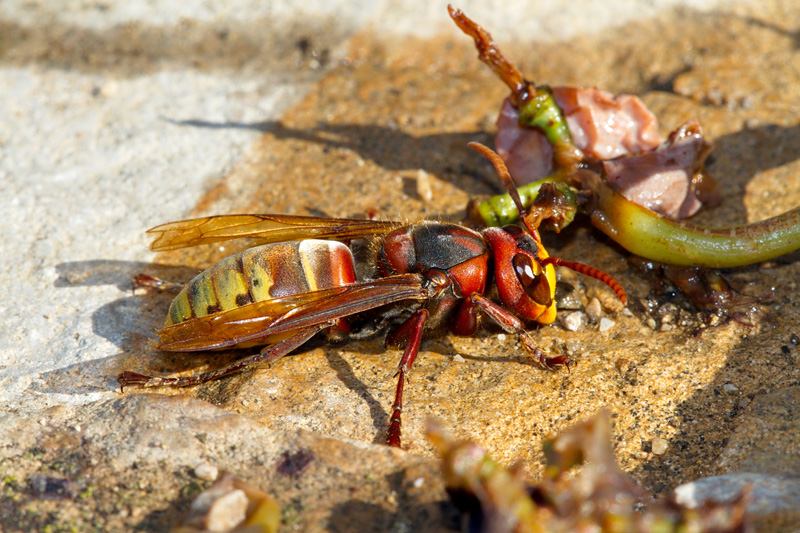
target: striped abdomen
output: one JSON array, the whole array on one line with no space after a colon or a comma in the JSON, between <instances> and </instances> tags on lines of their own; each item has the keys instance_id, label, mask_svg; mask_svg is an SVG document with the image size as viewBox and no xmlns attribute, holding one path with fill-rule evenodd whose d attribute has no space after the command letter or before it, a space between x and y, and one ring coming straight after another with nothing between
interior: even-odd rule
<instances>
[{"instance_id":1,"label":"striped abdomen","mask_svg":"<svg viewBox=\"0 0 800 533\"><path fill-rule=\"evenodd\" d=\"M198 275L186 285L171 304L165 326L195 318L240 307L250 303L352 283L356 281L352 253L348 247L339 242L318 240L299 241L271 244L252 248L224 259Z\"/></svg>"}]
</instances>

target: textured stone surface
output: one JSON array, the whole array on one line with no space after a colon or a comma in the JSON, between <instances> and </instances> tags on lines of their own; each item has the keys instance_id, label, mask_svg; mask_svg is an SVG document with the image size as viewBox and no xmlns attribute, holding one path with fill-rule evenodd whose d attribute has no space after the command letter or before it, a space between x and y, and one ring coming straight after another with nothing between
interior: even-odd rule
<instances>
[{"instance_id":1,"label":"textured stone surface","mask_svg":"<svg viewBox=\"0 0 800 533\"><path fill-rule=\"evenodd\" d=\"M123 527L161 530L173 524L204 481L191 474L201 463L230 471L279 498L286 521L310 529L344 529L346 518L375 519L381 530L418 526L435 530L453 526L422 430L425 416L436 415L453 432L480 440L494 457L508 464L522 458L536 474L541 440L606 406L612 408L618 461L647 487L662 493L695 478L746 471L744 458L765 433L760 420L774 415L758 401L798 383L798 254L728 273L735 285L748 295L769 296L747 326L734 319L696 335L681 317L696 318L677 298L650 297L653 282L628 268L624 253L585 225L544 239L552 253L604 269L622 281L633 302L626 313L600 284L565 273L563 282L576 288L578 308L596 296L614 327L602 332L591 322L570 333L557 324L533 332L543 348L579 359L572 371L544 372L531 363L514 338L488 331L471 340L447 336L425 341L407 390L404 453L370 445L382 441L394 390L398 351L386 351L379 339L337 346L315 346L267 367L187 390L119 394L114 378L122 369L169 373L222 365L241 354L185 355L160 353L150 346L153 330L162 324L170 295L131 293L130 278L139 271L181 281L236 248L230 245L159 255L149 254L143 230L161 222L212 213L259 212L356 216L460 218L468 198L498 190L489 165L464 146L471 140L490 142L495 114L506 91L476 59L471 43L448 22L443 6L393 11L389 3L330 10L313 4L302 16L284 4L219 3L92 5L80 2L2 2L0 44L0 172L3 299L0 303L0 400L4 404L2 446L2 527L77 524L84 530ZM697 116L716 147L710 169L719 182L724 204L699 216L699 223L719 225L758 220L800 205L798 113L798 7L788 0L757 4L725 2L706 12L687 8L653 17L649 7L613 29L599 27L589 10L548 34L535 31L547 14L515 1L490 14L465 2L461 5L503 43L506 54L536 81L638 93L660 118L665 131ZM280 456L310 448L316 459L298 480L275 473ZM783 439L769 446L775 472L798 435L790 423ZM384 16L391 11L398 32L415 25L415 36L390 33ZM797 471L790 454L784 466Z\"/></svg>"},{"instance_id":2,"label":"textured stone surface","mask_svg":"<svg viewBox=\"0 0 800 533\"><path fill-rule=\"evenodd\" d=\"M689 507L699 507L708 501L723 502L730 502L743 492L748 492L748 510L751 522L759 531L796 531L800 515L799 507L800 499L800 479L796 476L771 475L749 472L740 473L702 478L677 487L674 492L676 501Z\"/></svg>"},{"instance_id":3,"label":"textured stone surface","mask_svg":"<svg viewBox=\"0 0 800 533\"><path fill-rule=\"evenodd\" d=\"M749 403L740 416L727 444L715 462L715 470L722 475L703 478L675 488L676 498L683 503L697 506L708 500L728 501L742 490L749 490L751 503L749 507L757 524L763 531L793 530L800 521L800 450L797 438L800 433L800 387L792 386L778 391L758 395Z\"/></svg>"},{"instance_id":4,"label":"textured stone surface","mask_svg":"<svg viewBox=\"0 0 800 533\"><path fill-rule=\"evenodd\" d=\"M239 478L270 493L281 501L287 521L301 529L390 531L415 525L429 529L453 523L454 511L441 503L443 490L434 461L389 448L322 438L305 432L278 433L256 422L192 398L129 394L119 399L97 402L76 410L61 407L52 409L35 422L15 415L6 416L1 444L4 498L0 504L4 531L39 531L45 523L64 526L75 525L80 530L169 530L188 510L192 498L211 483L192 474L194 466L202 462L236 473ZM307 458L303 466L292 468L285 463L300 452ZM32 476L43 476L39 484L28 482Z\"/></svg>"},{"instance_id":5,"label":"textured stone surface","mask_svg":"<svg viewBox=\"0 0 800 533\"><path fill-rule=\"evenodd\" d=\"M725 448L719 456L716 466L719 473L733 471L757 472L764 474L785 474L791 472L800 474L800 442L796 439L800 432L800 387L794 386L772 392L759 394L748 404L741 417Z\"/></svg>"}]
</instances>

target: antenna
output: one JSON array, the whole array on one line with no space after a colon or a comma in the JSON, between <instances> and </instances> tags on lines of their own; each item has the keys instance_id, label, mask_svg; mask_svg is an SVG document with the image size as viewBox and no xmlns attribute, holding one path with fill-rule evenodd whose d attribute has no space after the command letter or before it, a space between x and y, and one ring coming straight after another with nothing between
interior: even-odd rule
<instances>
[{"instance_id":1,"label":"antenna","mask_svg":"<svg viewBox=\"0 0 800 533\"><path fill-rule=\"evenodd\" d=\"M535 238L537 242L541 242L538 230L529 223L528 211L524 207L516 187L506 166L498 154L486 146L476 142L470 142L468 146L482 154L491 162L513 201L519 211L519 217L531 235ZM580 263L566 260L556 257L547 257L540 261L542 267L551 264L557 266L564 266L589 277L596 279L604 283L614 291L623 304L627 303L626 293L619 283L610 275L596 268Z\"/></svg>"},{"instance_id":2,"label":"antenna","mask_svg":"<svg viewBox=\"0 0 800 533\"><path fill-rule=\"evenodd\" d=\"M537 241L541 240L537 229L528 223L528 212L523 205L516 186L505 164L498 154L486 146L476 142L469 142L468 146L485 156L493 165L500 179L508 192L519 212L519 218L523 223L530 233Z\"/></svg>"}]
</instances>

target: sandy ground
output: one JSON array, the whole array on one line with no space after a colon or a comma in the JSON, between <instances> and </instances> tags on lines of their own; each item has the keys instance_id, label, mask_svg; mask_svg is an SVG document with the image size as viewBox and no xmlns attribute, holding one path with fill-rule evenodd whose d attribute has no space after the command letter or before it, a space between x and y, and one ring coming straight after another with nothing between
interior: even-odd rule
<instances>
[{"instance_id":1,"label":"sandy ground","mask_svg":"<svg viewBox=\"0 0 800 533\"><path fill-rule=\"evenodd\" d=\"M425 341L407 390L403 453L371 445L382 442L394 391L398 352L385 350L380 339L329 347L316 345L273 365L189 390L120 394L114 378L122 370L171 373L222 365L241 353L190 356L157 352L150 343L166 312L170 295L131 291L131 278L140 271L181 281L237 249L230 245L154 255L142 230L162 222L217 213L267 212L326 216L461 220L467 200L500 190L489 165L465 146L470 141L490 142L505 89L476 58L470 41L449 24L444 9L413 7L396 15L389 6L311 7L301 14L285 6L189 4L184 7L14 3L3 4L0 75L6 96L0 109L0 185L4 200L2 281L8 292L0 308L0 394L11 431L2 436L3 489L11 496L0 509L5 530L76 524L83 530L131 526L156 531L171 525L201 484L190 473L201 461L222 466L275 493L298 527L345 531L350 515L376 517L376 530L447 529L453 525L422 424L431 415L460 436L477 438L503 463L523 460L537 476L541 440L606 406L612 409L617 460L644 486L660 494L694 478L742 471L797 472L796 430L769 406L792 404L797 371L797 254L725 274L741 292L764 298L756 311L697 333L707 319L672 291L630 268L626 253L584 222L544 241L552 254L600 267L621 281L632 301L625 311L602 284L564 273L562 288L579 307L596 296L615 327L601 333L593 322L572 333L557 324L533 331L540 345L551 353L571 353L580 363L569 372L539 370L514 339L490 329L471 339L444 336ZM514 22L494 11L462 6L491 31L522 70L536 81L637 93L659 117L664 133L696 116L716 148L708 168L719 182L723 204L696 217L698 223L717 226L760 220L800 205L798 110L798 10L789 1L763 4L728 3L671 9L619 2L620 16L606 17L586 9L552 13L522 2L506 6ZM280 454L300 448L314 451L317 465L299 480L274 473ZM36 492L31 480L41 474L67 481L57 499ZM419 195L420 176L431 185L432 200ZM767 446L753 435L770 435L776 444Z\"/></svg>"}]
</instances>

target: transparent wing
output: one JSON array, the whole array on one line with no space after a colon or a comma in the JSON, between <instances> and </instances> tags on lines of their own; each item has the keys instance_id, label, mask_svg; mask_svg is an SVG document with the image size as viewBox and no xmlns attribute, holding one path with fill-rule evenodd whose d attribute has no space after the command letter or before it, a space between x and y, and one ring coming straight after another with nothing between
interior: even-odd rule
<instances>
[{"instance_id":1,"label":"transparent wing","mask_svg":"<svg viewBox=\"0 0 800 533\"><path fill-rule=\"evenodd\" d=\"M159 349L167 351L192 351L216 349L252 342L272 343L271 337L286 335L301 329L365 311L384 305L405 300L423 300L430 297L429 291L422 286L422 276L414 274L405 274L358 283L253 303L231 310L188 320L159 330Z\"/></svg>"},{"instance_id":2,"label":"transparent wing","mask_svg":"<svg viewBox=\"0 0 800 533\"><path fill-rule=\"evenodd\" d=\"M386 233L403 225L401 222L391 221L344 219L282 215L246 214L244 215L220 215L167 223L147 230L156 237L151 246L152 251L164 251L241 238L254 238L261 244L314 238L344 240Z\"/></svg>"}]
</instances>

